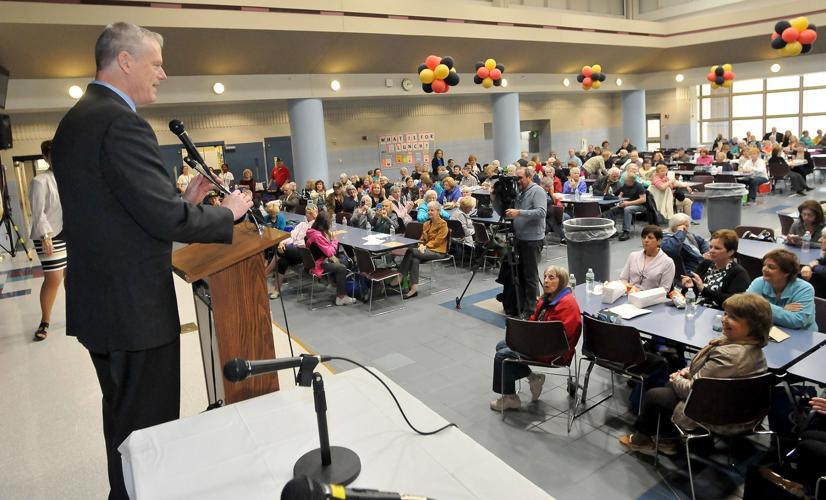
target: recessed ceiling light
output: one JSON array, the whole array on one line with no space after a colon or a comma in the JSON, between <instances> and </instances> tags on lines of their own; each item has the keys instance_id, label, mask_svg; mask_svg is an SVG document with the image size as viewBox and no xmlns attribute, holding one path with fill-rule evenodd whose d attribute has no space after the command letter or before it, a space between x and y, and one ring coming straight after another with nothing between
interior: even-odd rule
<instances>
[{"instance_id":1,"label":"recessed ceiling light","mask_svg":"<svg viewBox=\"0 0 826 500\"><path fill-rule=\"evenodd\" d=\"M69 95L74 99L79 99L84 93L83 89L80 86L76 85L72 85L68 90Z\"/></svg>"},{"instance_id":2,"label":"recessed ceiling light","mask_svg":"<svg viewBox=\"0 0 826 500\"><path fill-rule=\"evenodd\" d=\"M675 77L675 79L677 82L681 82L684 80L684 76L682 73L678 73Z\"/></svg>"},{"instance_id":3,"label":"recessed ceiling light","mask_svg":"<svg viewBox=\"0 0 826 500\"><path fill-rule=\"evenodd\" d=\"M563 79L562 83L565 87L569 87L570 85L570 80L568 78L564 78L566 79Z\"/></svg>"},{"instance_id":4,"label":"recessed ceiling light","mask_svg":"<svg viewBox=\"0 0 826 500\"><path fill-rule=\"evenodd\" d=\"M504 78L501 81L501 86L503 87L507 87L508 85L508 80Z\"/></svg>"},{"instance_id":5,"label":"recessed ceiling light","mask_svg":"<svg viewBox=\"0 0 826 500\"><path fill-rule=\"evenodd\" d=\"M341 86L341 83L337 80L333 80L330 84L330 88L334 91L336 91L340 90Z\"/></svg>"},{"instance_id":6,"label":"recessed ceiling light","mask_svg":"<svg viewBox=\"0 0 826 500\"><path fill-rule=\"evenodd\" d=\"M622 80L621 78L617 78L616 80L616 84L617 86L621 86L622 84Z\"/></svg>"},{"instance_id":7,"label":"recessed ceiling light","mask_svg":"<svg viewBox=\"0 0 826 500\"><path fill-rule=\"evenodd\" d=\"M221 83L220 82L216 82L213 86L212 88L214 93L218 95L219 95L223 94L225 90L225 86Z\"/></svg>"},{"instance_id":8,"label":"recessed ceiling light","mask_svg":"<svg viewBox=\"0 0 826 500\"><path fill-rule=\"evenodd\" d=\"M770 68L771 72L776 73L780 71L781 67L779 64L775 63L770 66Z\"/></svg>"}]
</instances>

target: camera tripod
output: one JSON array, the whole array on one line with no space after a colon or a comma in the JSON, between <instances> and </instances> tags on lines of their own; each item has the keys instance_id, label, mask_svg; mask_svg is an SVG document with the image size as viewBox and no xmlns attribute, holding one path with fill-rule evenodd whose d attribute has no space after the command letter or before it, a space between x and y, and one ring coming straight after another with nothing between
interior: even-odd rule
<instances>
[{"instance_id":1,"label":"camera tripod","mask_svg":"<svg viewBox=\"0 0 826 500\"><path fill-rule=\"evenodd\" d=\"M11 255L13 258L16 256L18 243L23 248L29 261L32 261L31 250L26 247L24 239L19 230L18 226L14 222L12 216L12 210L6 174L6 168L3 164L0 158L0 202L2 202L3 213L0 219L0 228L4 228L9 241L9 249L0 244L0 248Z\"/></svg>"}]
</instances>

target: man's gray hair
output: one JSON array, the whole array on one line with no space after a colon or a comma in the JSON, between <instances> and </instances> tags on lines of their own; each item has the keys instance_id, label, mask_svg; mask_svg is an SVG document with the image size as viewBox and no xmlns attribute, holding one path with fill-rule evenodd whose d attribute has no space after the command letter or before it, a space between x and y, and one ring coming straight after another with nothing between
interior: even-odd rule
<instances>
[{"instance_id":1,"label":"man's gray hair","mask_svg":"<svg viewBox=\"0 0 826 500\"><path fill-rule=\"evenodd\" d=\"M428 209L434 208L438 211L440 211L442 209L442 205L437 201L430 201L427 205Z\"/></svg>"},{"instance_id":2,"label":"man's gray hair","mask_svg":"<svg viewBox=\"0 0 826 500\"><path fill-rule=\"evenodd\" d=\"M398 186L395 185L390 188L390 194L394 194L399 193L401 192L401 188Z\"/></svg>"},{"instance_id":3,"label":"man's gray hair","mask_svg":"<svg viewBox=\"0 0 826 500\"><path fill-rule=\"evenodd\" d=\"M163 48L163 37L159 34L134 24L123 22L117 22L107 26L98 38L95 47L95 56L97 71L104 70L115 61L121 52L125 51L137 58L141 55L144 49L144 39L148 37L156 41Z\"/></svg>"},{"instance_id":4,"label":"man's gray hair","mask_svg":"<svg viewBox=\"0 0 826 500\"><path fill-rule=\"evenodd\" d=\"M689 226L691 220L690 216L684 213L676 213L670 218L669 223L669 228L673 231L677 227L683 225Z\"/></svg>"}]
</instances>

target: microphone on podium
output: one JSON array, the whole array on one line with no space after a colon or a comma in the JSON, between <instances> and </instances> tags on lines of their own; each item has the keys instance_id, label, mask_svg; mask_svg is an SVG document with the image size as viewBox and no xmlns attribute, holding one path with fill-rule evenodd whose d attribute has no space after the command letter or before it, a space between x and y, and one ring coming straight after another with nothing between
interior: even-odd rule
<instances>
[{"instance_id":1,"label":"microphone on podium","mask_svg":"<svg viewBox=\"0 0 826 500\"><path fill-rule=\"evenodd\" d=\"M322 483L314 480L307 476L303 476L289 480L282 490L281 500L337 500L341 499L354 500L434 500L423 496L403 494L376 490L356 488L347 488L341 485Z\"/></svg>"},{"instance_id":2,"label":"microphone on podium","mask_svg":"<svg viewBox=\"0 0 826 500\"><path fill-rule=\"evenodd\" d=\"M276 372L280 370L295 368L300 368L304 362L313 357L316 365L319 362L326 362L331 360L331 356L323 355L309 355L303 354L296 357L267 360L251 361L238 358L234 358L226 363L223 369L224 375L230 382L241 382L249 377Z\"/></svg>"}]
</instances>

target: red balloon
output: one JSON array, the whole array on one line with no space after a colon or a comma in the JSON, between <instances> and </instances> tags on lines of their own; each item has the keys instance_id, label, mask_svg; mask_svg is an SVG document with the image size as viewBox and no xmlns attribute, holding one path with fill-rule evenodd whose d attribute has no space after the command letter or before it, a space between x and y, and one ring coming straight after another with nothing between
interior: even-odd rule
<instances>
[{"instance_id":1,"label":"red balloon","mask_svg":"<svg viewBox=\"0 0 826 500\"><path fill-rule=\"evenodd\" d=\"M707 76L707 80L712 81L714 81L716 78L716 76L714 72L710 72Z\"/></svg>"},{"instance_id":2,"label":"red balloon","mask_svg":"<svg viewBox=\"0 0 826 500\"><path fill-rule=\"evenodd\" d=\"M592 84L593 83L591 78L592 77L588 76L584 78L582 84L587 87L590 87Z\"/></svg>"},{"instance_id":3,"label":"red balloon","mask_svg":"<svg viewBox=\"0 0 826 500\"><path fill-rule=\"evenodd\" d=\"M811 44L817 39L817 34L814 30L808 29L801 31L798 40L801 44Z\"/></svg>"},{"instance_id":4,"label":"red balloon","mask_svg":"<svg viewBox=\"0 0 826 500\"><path fill-rule=\"evenodd\" d=\"M490 76L490 70L483 66L478 69L476 73L478 77L483 79L486 78Z\"/></svg>"},{"instance_id":5,"label":"red balloon","mask_svg":"<svg viewBox=\"0 0 826 500\"><path fill-rule=\"evenodd\" d=\"M440 65L441 59L439 56L434 55L429 55L426 59L425 63L429 69L434 70L439 63Z\"/></svg>"},{"instance_id":6,"label":"red balloon","mask_svg":"<svg viewBox=\"0 0 826 500\"><path fill-rule=\"evenodd\" d=\"M583 76L588 77L590 77L593 73L593 71L591 67L584 67L582 70L582 72Z\"/></svg>"},{"instance_id":7,"label":"red balloon","mask_svg":"<svg viewBox=\"0 0 826 500\"><path fill-rule=\"evenodd\" d=\"M502 74L500 70L496 68L495 68L489 72L489 77L494 80L497 80L501 78Z\"/></svg>"},{"instance_id":8,"label":"red balloon","mask_svg":"<svg viewBox=\"0 0 826 500\"><path fill-rule=\"evenodd\" d=\"M439 93L444 93L446 90L448 86L444 81L445 80L438 80L438 79L433 81L431 85L434 92Z\"/></svg>"},{"instance_id":9,"label":"red balloon","mask_svg":"<svg viewBox=\"0 0 826 500\"><path fill-rule=\"evenodd\" d=\"M798 40L800 33L798 30L792 27L789 27L784 30L782 34L782 39L787 43L792 43Z\"/></svg>"},{"instance_id":10,"label":"red balloon","mask_svg":"<svg viewBox=\"0 0 826 500\"><path fill-rule=\"evenodd\" d=\"M776 32L772 32L771 39L772 40L773 40L779 37L780 35Z\"/></svg>"},{"instance_id":11,"label":"red balloon","mask_svg":"<svg viewBox=\"0 0 826 500\"><path fill-rule=\"evenodd\" d=\"M734 77L735 76L733 72L731 71L726 71L723 76L725 80L732 80Z\"/></svg>"}]
</instances>

